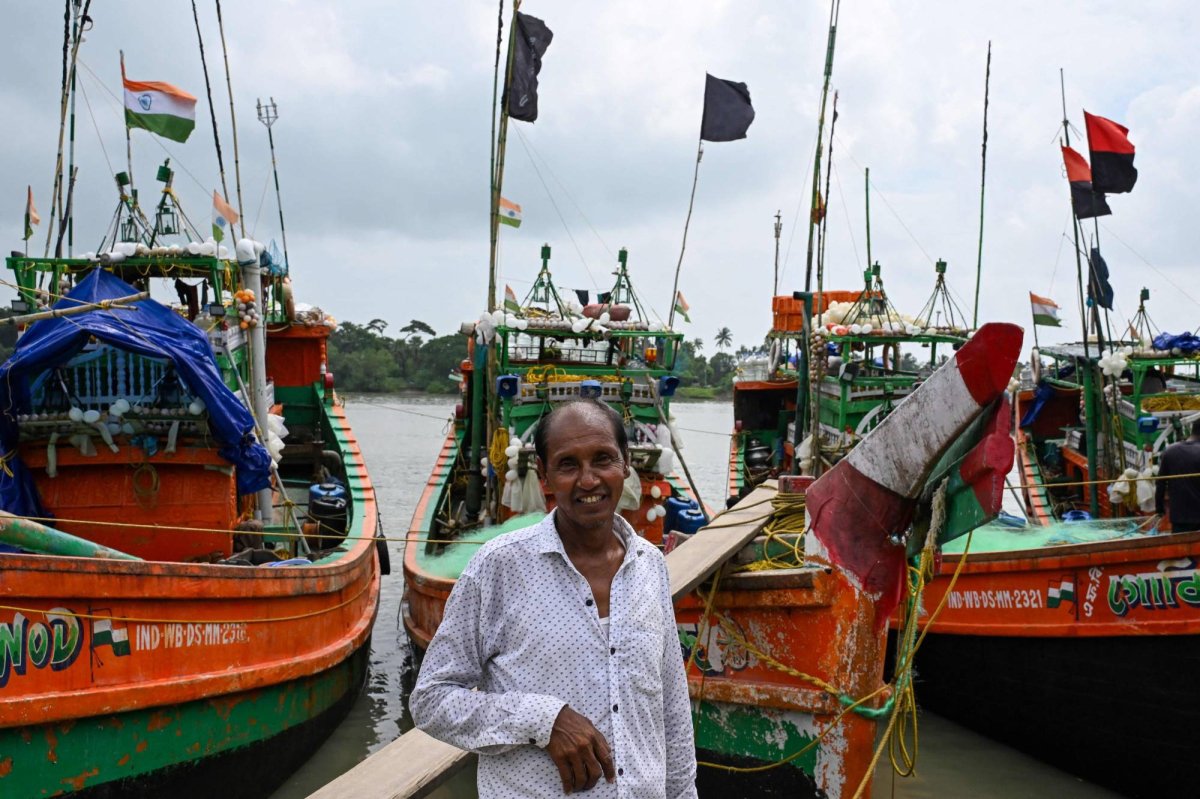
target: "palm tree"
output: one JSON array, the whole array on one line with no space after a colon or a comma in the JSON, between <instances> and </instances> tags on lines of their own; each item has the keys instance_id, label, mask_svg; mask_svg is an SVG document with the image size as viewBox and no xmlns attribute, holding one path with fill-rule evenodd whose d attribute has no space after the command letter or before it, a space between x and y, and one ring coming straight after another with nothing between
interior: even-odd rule
<instances>
[{"instance_id":1,"label":"palm tree","mask_svg":"<svg viewBox=\"0 0 1200 799\"><path fill-rule=\"evenodd\" d=\"M715 342L719 350L722 350L727 347L731 346L732 342L731 332L728 327L722 327L717 333L715 337Z\"/></svg>"},{"instance_id":2,"label":"palm tree","mask_svg":"<svg viewBox=\"0 0 1200 799\"><path fill-rule=\"evenodd\" d=\"M693 349L696 353L700 353L703 349L704 343L701 338L696 338L691 342Z\"/></svg>"}]
</instances>

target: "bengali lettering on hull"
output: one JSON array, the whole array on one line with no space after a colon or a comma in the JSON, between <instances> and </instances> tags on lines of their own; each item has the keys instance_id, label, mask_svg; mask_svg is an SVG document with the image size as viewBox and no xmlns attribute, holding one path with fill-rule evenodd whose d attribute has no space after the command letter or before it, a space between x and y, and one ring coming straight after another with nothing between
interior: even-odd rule
<instances>
[{"instance_id":1,"label":"bengali lettering on hull","mask_svg":"<svg viewBox=\"0 0 1200 799\"><path fill-rule=\"evenodd\" d=\"M929 584L925 605L928 611L945 598L945 605L934 627L934 632L985 635L1079 635L1184 634L1200 631L1200 556L1126 559L1122 562L1071 565L1062 561L1071 559L1042 557L1002 563L1006 568L996 561L969 562L948 594L949 580L941 576ZM942 570L952 572L954 563L947 563Z\"/></svg>"}]
</instances>

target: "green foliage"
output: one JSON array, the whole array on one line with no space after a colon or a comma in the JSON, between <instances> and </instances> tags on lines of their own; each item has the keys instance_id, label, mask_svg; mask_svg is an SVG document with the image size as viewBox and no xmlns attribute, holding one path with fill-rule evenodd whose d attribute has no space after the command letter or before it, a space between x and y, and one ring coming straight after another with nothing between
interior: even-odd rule
<instances>
[{"instance_id":1,"label":"green foliage","mask_svg":"<svg viewBox=\"0 0 1200 799\"><path fill-rule=\"evenodd\" d=\"M439 337L430 326L416 319L400 329L400 338L386 337L387 321L373 318L368 324L342 323L329 339L329 367L336 374L339 387L347 391L374 392L392 392L410 390L434 393L454 393L457 384L450 376L466 353L466 342L461 333ZM427 340L417 333L429 335Z\"/></svg>"}]
</instances>

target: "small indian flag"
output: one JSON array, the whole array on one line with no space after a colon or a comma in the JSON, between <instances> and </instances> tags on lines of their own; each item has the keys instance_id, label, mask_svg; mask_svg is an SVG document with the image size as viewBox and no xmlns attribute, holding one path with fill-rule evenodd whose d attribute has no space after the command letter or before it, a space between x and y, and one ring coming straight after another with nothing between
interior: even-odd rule
<instances>
[{"instance_id":1,"label":"small indian flag","mask_svg":"<svg viewBox=\"0 0 1200 799\"><path fill-rule=\"evenodd\" d=\"M25 215L25 233L24 240L29 240L33 234L33 226L40 224L40 216L36 210L34 203L31 186L28 186L27 199L27 205Z\"/></svg>"},{"instance_id":2,"label":"small indian flag","mask_svg":"<svg viewBox=\"0 0 1200 799\"><path fill-rule=\"evenodd\" d=\"M507 284L505 287L504 310L509 313L519 313L521 308L514 292Z\"/></svg>"},{"instance_id":3,"label":"small indian flag","mask_svg":"<svg viewBox=\"0 0 1200 799\"><path fill-rule=\"evenodd\" d=\"M224 239L226 230L232 230L232 225L238 222L240 216L221 196L215 189L213 195L213 208L212 219L213 239L219 243Z\"/></svg>"},{"instance_id":4,"label":"small indian flag","mask_svg":"<svg viewBox=\"0 0 1200 799\"><path fill-rule=\"evenodd\" d=\"M122 60L122 76L124 88L126 125L130 128L141 128L177 142L185 142L195 126L195 112L196 98L182 89L167 83L156 81L133 81L126 78Z\"/></svg>"},{"instance_id":5,"label":"small indian flag","mask_svg":"<svg viewBox=\"0 0 1200 799\"><path fill-rule=\"evenodd\" d=\"M674 309L684 320L690 323L690 318L687 313L690 308L681 291L677 291Z\"/></svg>"},{"instance_id":6,"label":"small indian flag","mask_svg":"<svg viewBox=\"0 0 1200 799\"><path fill-rule=\"evenodd\" d=\"M100 646L110 646L115 656L126 656L130 654L130 646L128 638L128 631L126 627L114 627L111 619L94 619L92 642L93 649Z\"/></svg>"},{"instance_id":7,"label":"small indian flag","mask_svg":"<svg viewBox=\"0 0 1200 799\"><path fill-rule=\"evenodd\" d=\"M1034 325L1060 327L1059 306L1053 300L1030 292L1030 298Z\"/></svg>"},{"instance_id":8,"label":"small indian flag","mask_svg":"<svg viewBox=\"0 0 1200 799\"><path fill-rule=\"evenodd\" d=\"M1056 585L1052 583L1048 588L1047 599L1047 608L1056 608L1063 602L1068 601L1075 602L1075 591L1073 579L1064 579Z\"/></svg>"},{"instance_id":9,"label":"small indian flag","mask_svg":"<svg viewBox=\"0 0 1200 799\"><path fill-rule=\"evenodd\" d=\"M498 213L500 222L513 227L520 227L522 219L522 213L521 206L501 197L499 203Z\"/></svg>"}]
</instances>

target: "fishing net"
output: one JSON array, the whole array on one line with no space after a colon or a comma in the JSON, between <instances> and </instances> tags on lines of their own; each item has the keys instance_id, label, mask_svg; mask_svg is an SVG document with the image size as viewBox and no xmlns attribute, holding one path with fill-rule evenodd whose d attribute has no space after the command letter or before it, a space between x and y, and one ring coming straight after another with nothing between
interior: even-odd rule
<instances>
[{"instance_id":1,"label":"fishing net","mask_svg":"<svg viewBox=\"0 0 1200 799\"><path fill-rule=\"evenodd\" d=\"M1044 526L1036 525L1012 526L994 522L976 529L971 537L970 552L974 554L988 552L1018 551L1141 537L1154 534L1143 529L1147 519L1135 518L1071 521L1058 521ZM945 544L942 548L944 554L961 554L966 546L968 536L962 536Z\"/></svg>"}]
</instances>

